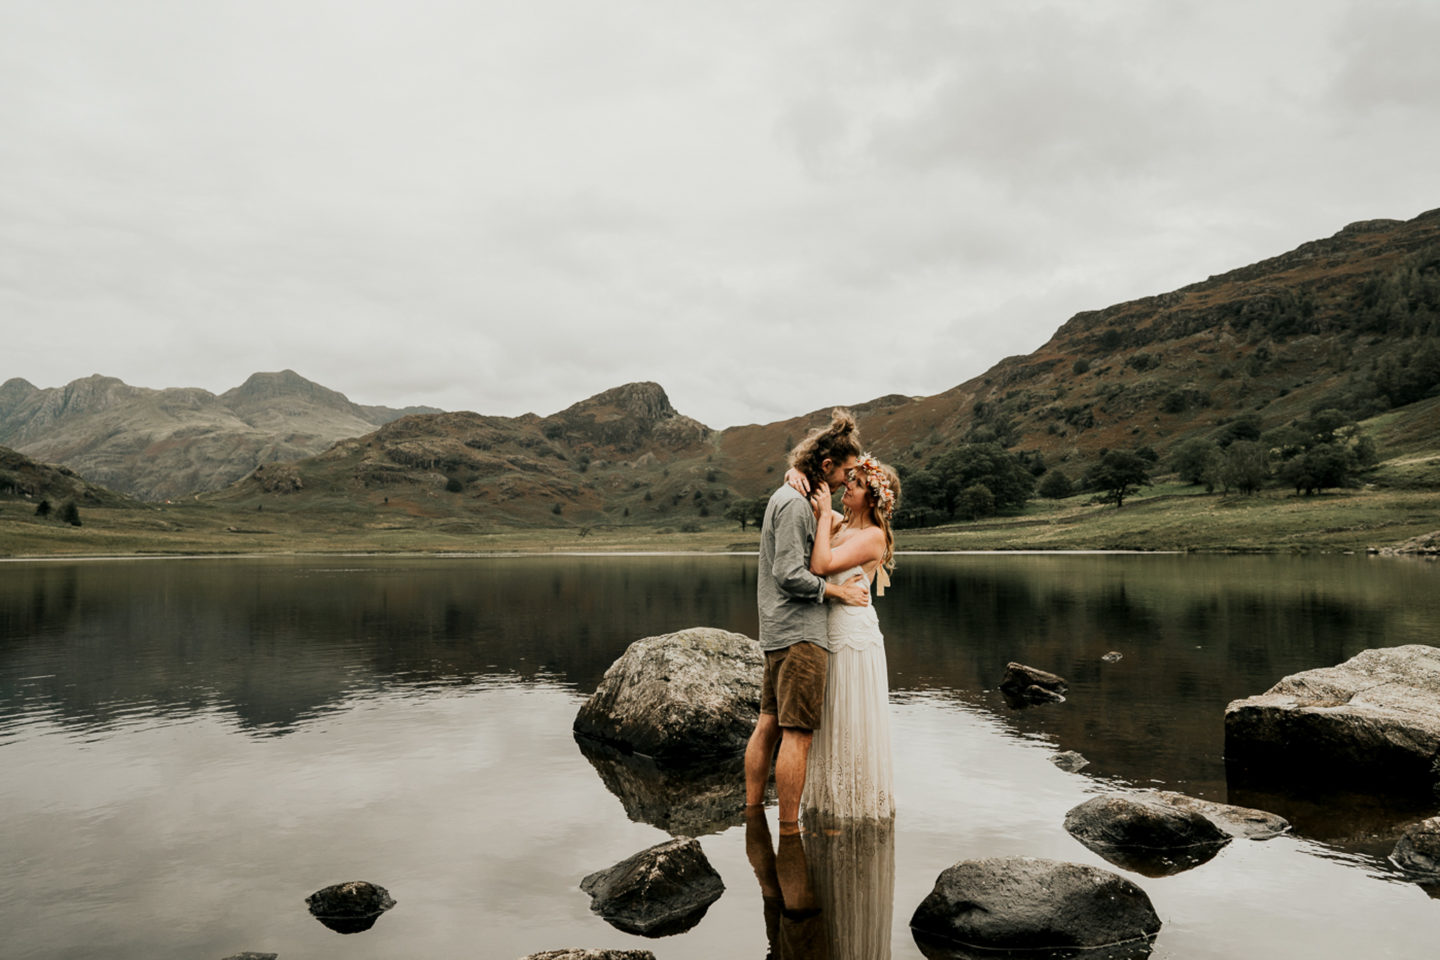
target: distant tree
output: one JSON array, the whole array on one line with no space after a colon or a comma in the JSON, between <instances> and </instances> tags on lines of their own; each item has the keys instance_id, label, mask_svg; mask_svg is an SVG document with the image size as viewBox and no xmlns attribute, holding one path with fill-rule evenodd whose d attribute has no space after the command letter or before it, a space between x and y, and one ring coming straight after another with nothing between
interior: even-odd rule
<instances>
[{"instance_id":1,"label":"distant tree","mask_svg":"<svg viewBox=\"0 0 1440 960\"><path fill-rule=\"evenodd\" d=\"M1238 440L1257 441L1261 436L1260 418L1256 414L1247 414L1237 418L1226 425L1225 429L1217 440L1218 445L1223 448Z\"/></svg>"},{"instance_id":2,"label":"distant tree","mask_svg":"<svg viewBox=\"0 0 1440 960\"><path fill-rule=\"evenodd\" d=\"M978 483L984 485L994 498L994 510L1021 509L1034 492L1034 478L1020 457L1006 450L998 443L971 443L959 445L945 452L930 465L929 471L942 485L942 501L937 505L949 516L961 515L957 507L961 492ZM912 496L907 483L906 496Z\"/></svg>"},{"instance_id":3,"label":"distant tree","mask_svg":"<svg viewBox=\"0 0 1440 960\"><path fill-rule=\"evenodd\" d=\"M1356 465L1360 470L1365 470L1375 466L1379 460L1378 448L1374 440L1368 435L1361 435L1356 438L1352 451Z\"/></svg>"},{"instance_id":4,"label":"distant tree","mask_svg":"<svg viewBox=\"0 0 1440 960\"><path fill-rule=\"evenodd\" d=\"M1050 469L1041 480L1038 489L1039 494L1045 498L1057 500L1067 498L1073 494L1073 485L1068 476L1058 469Z\"/></svg>"},{"instance_id":5,"label":"distant tree","mask_svg":"<svg viewBox=\"0 0 1440 960\"><path fill-rule=\"evenodd\" d=\"M559 502L555 502L552 507L552 513L556 515L561 515L563 511L563 505Z\"/></svg>"},{"instance_id":6,"label":"distant tree","mask_svg":"<svg viewBox=\"0 0 1440 960\"><path fill-rule=\"evenodd\" d=\"M463 483L456 478L452 477L447 479L445 487L447 492L458 493L463 490Z\"/></svg>"},{"instance_id":7,"label":"distant tree","mask_svg":"<svg viewBox=\"0 0 1440 960\"><path fill-rule=\"evenodd\" d=\"M1132 494L1142 485L1150 485L1149 462L1132 452L1122 451L1110 451L1103 456L1100 462L1086 471L1084 479L1086 486L1101 492L1106 500L1115 502L1117 509L1123 507L1123 500Z\"/></svg>"},{"instance_id":8,"label":"distant tree","mask_svg":"<svg viewBox=\"0 0 1440 960\"><path fill-rule=\"evenodd\" d=\"M768 497L759 498L735 498L730 501L723 514L724 519L738 522L743 531L749 524L758 527L762 524L765 511L768 504Z\"/></svg>"},{"instance_id":9,"label":"distant tree","mask_svg":"<svg viewBox=\"0 0 1440 960\"><path fill-rule=\"evenodd\" d=\"M81 526L81 521L78 509L73 500L66 500L61 505L58 512L58 519L73 526Z\"/></svg>"},{"instance_id":10,"label":"distant tree","mask_svg":"<svg viewBox=\"0 0 1440 960\"><path fill-rule=\"evenodd\" d=\"M1182 444L1172 455L1170 463L1185 483L1194 485L1206 482L1212 477L1214 465L1218 459L1219 450L1214 442L1195 439Z\"/></svg>"},{"instance_id":11,"label":"distant tree","mask_svg":"<svg viewBox=\"0 0 1440 960\"><path fill-rule=\"evenodd\" d=\"M35 515L44 518L49 517L52 511L52 506L48 499L42 499L36 508Z\"/></svg>"},{"instance_id":12,"label":"distant tree","mask_svg":"<svg viewBox=\"0 0 1440 960\"><path fill-rule=\"evenodd\" d=\"M982 483L975 483L961 490L955 502L955 516L965 519L974 520L995 514L996 502L995 497L987 486Z\"/></svg>"},{"instance_id":13,"label":"distant tree","mask_svg":"<svg viewBox=\"0 0 1440 960\"><path fill-rule=\"evenodd\" d=\"M1297 495L1303 492L1307 495L1343 485L1348 482L1353 463L1350 452L1335 444L1318 444L1282 464L1279 473L1281 479L1295 488Z\"/></svg>"},{"instance_id":14,"label":"distant tree","mask_svg":"<svg viewBox=\"0 0 1440 960\"><path fill-rule=\"evenodd\" d=\"M1221 454L1215 469L1217 478L1226 490L1233 489L1248 495L1257 492L1269 475L1269 449L1263 444L1254 440L1236 440L1228 445Z\"/></svg>"},{"instance_id":15,"label":"distant tree","mask_svg":"<svg viewBox=\"0 0 1440 960\"><path fill-rule=\"evenodd\" d=\"M1076 360L1072 366L1072 373L1077 376L1086 373L1092 368L1089 360L1084 358L1080 358Z\"/></svg>"}]
</instances>

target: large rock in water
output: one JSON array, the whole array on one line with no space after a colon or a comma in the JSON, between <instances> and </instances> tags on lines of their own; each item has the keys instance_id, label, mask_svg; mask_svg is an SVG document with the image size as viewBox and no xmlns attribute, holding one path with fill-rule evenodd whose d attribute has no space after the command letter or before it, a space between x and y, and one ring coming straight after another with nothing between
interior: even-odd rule
<instances>
[{"instance_id":1,"label":"large rock in water","mask_svg":"<svg viewBox=\"0 0 1440 960\"><path fill-rule=\"evenodd\" d=\"M304 898L311 914L324 925L337 932L347 934L362 932L371 928L380 915L394 906L396 902L384 887L365 881L352 881L323 888Z\"/></svg>"},{"instance_id":2,"label":"large rock in water","mask_svg":"<svg viewBox=\"0 0 1440 960\"><path fill-rule=\"evenodd\" d=\"M965 956L965 948L994 951L1047 950L1087 950L1116 946L1106 956L1142 957L1149 954L1149 943L1162 925L1147 895L1131 881L1095 867L1043 859L1010 857L963 861L942 871L932 891L917 908L910 922L918 944L928 957Z\"/></svg>"},{"instance_id":3,"label":"large rock in water","mask_svg":"<svg viewBox=\"0 0 1440 960\"><path fill-rule=\"evenodd\" d=\"M1440 649L1426 644L1367 650L1336 666L1306 671L1285 678L1265 693L1229 703L1225 716L1225 754L1232 775L1240 781L1272 779L1275 775L1310 780L1349 780L1366 786L1429 792L1436 784L1435 762L1440 753Z\"/></svg>"},{"instance_id":4,"label":"large rock in water","mask_svg":"<svg viewBox=\"0 0 1440 960\"><path fill-rule=\"evenodd\" d=\"M620 930L642 936L657 937L681 933L698 924L711 904L724 892L724 884L695 839L677 839L648 848L607 869L595 872L582 880L580 887L594 899L590 908Z\"/></svg>"},{"instance_id":5,"label":"large rock in water","mask_svg":"<svg viewBox=\"0 0 1440 960\"><path fill-rule=\"evenodd\" d=\"M574 732L613 744L668 765L687 765L712 758L742 753L758 717L763 660L758 643L744 635L713 628L698 627L635 641L608 669L594 694L582 705L574 722Z\"/></svg>"},{"instance_id":6,"label":"large rock in water","mask_svg":"<svg viewBox=\"0 0 1440 960\"><path fill-rule=\"evenodd\" d=\"M1192 868L1213 858L1232 837L1200 812L1173 805L1155 796L1112 795L1093 798L1071 809L1065 817L1064 828L1085 846L1116 865L1150 876L1166 876Z\"/></svg>"}]
</instances>

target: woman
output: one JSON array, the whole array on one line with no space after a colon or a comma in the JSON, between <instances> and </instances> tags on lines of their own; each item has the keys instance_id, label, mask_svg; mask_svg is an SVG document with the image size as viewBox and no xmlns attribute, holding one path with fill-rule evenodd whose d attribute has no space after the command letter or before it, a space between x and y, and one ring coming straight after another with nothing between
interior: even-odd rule
<instances>
[{"instance_id":1,"label":"woman","mask_svg":"<svg viewBox=\"0 0 1440 960\"><path fill-rule=\"evenodd\" d=\"M828 608L829 659L823 715L810 750L802 807L839 817L884 819L894 816L893 779L889 723L887 667L883 639L873 605L853 606L834 604ZM811 555L811 571L838 584L860 573L876 584L875 595L883 595L893 563L894 541L891 522L901 487L894 470L865 454L847 479L842 497L843 517L833 514L830 488L823 482L810 494L818 529Z\"/></svg>"}]
</instances>

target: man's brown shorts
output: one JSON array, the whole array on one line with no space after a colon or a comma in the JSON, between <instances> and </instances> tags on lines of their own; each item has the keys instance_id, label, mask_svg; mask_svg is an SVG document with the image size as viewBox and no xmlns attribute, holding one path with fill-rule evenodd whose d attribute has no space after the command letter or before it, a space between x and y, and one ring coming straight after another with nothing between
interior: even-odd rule
<instances>
[{"instance_id":1,"label":"man's brown shorts","mask_svg":"<svg viewBox=\"0 0 1440 960\"><path fill-rule=\"evenodd\" d=\"M779 726L810 730L820 728L825 692L829 653L824 649L809 641L800 641L788 647L766 652L760 712L777 716Z\"/></svg>"}]
</instances>

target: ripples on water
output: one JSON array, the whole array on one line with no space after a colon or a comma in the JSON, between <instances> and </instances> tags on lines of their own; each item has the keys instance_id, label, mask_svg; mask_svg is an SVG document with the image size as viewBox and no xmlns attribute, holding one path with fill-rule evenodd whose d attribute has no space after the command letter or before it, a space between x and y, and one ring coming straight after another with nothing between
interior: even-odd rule
<instances>
[{"instance_id":1,"label":"ripples on water","mask_svg":"<svg viewBox=\"0 0 1440 960\"><path fill-rule=\"evenodd\" d=\"M712 557L313 562L300 560L7 564L0 577L0 816L9 867L0 880L0 921L6 958L214 956L266 949L290 957L513 956L563 946L648 947L669 958L765 955L767 915L742 825L701 837L728 890L693 931L652 944L612 929L590 911L578 880L667 836L625 812L650 810L611 793L569 734L576 707L630 640L701 623L754 634L753 560ZM810 841L809 861L823 899L848 906L827 935L917 958L906 921L941 869L964 857L1045 856L1107 866L1062 831L1064 812L1089 796L1133 783L1226 800L1221 717L1227 700L1261 691L1286 673L1340 661L1366 647L1431 640L1440 605L1435 566L1358 560L1159 557L904 557L895 588L879 605L892 670L899 814L892 837ZM1436 905L1383 859L1408 812L1374 799L1271 797L1303 835L1231 845L1199 869L1141 881L1166 922L1154 957L1429 957L1440 928ZM367 933L343 938L314 923L300 901L315 888L353 878L386 885L400 903ZM1067 704L1015 713L993 687L1011 658L1059 671L1072 681ZM1091 760L1079 776L1058 770L1048 757L1065 748Z\"/></svg>"}]
</instances>

